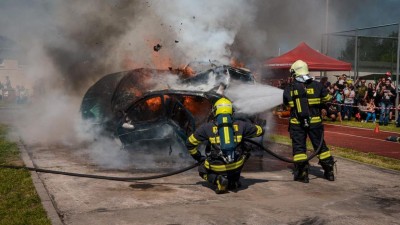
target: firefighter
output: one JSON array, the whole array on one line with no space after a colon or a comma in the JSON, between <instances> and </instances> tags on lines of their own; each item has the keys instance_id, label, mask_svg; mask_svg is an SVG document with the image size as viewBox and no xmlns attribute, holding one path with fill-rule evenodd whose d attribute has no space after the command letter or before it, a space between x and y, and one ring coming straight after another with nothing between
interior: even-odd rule
<instances>
[{"instance_id":1,"label":"firefighter","mask_svg":"<svg viewBox=\"0 0 400 225\"><path fill-rule=\"evenodd\" d=\"M306 140L308 135L312 143L314 150L317 150L323 137L324 128L322 123L321 114L321 110L322 104L330 100L332 97L321 83L315 81L310 77L307 64L303 60L298 60L293 63L290 69L291 76L293 77L293 82L284 90L283 97L284 104L290 106L291 108L289 123L289 130L292 141L294 168L293 174L294 176L294 180L306 183L309 182L308 174L309 170L309 163L307 162L306 147ZM324 171L324 177L331 182L335 180L333 169L335 162L330 151L327 147L323 139L322 145L318 156L320 165L321 165Z\"/></svg>"},{"instance_id":2,"label":"firefighter","mask_svg":"<svg viewBox=\"0 0 400 225\"><path fill-rule=\"evenodd\" d=\"M216 101L213 107L213 120L199 127L194 133L190 135L186 142L187 149L192 157L197 161L202 163L198 168L199 176L210 183L216 186L215 191L218 194L224 193L231 189L239 188L241 184L239 180L241 171L245 162L250 155L249 150L242 145L237 145L245 138L251 138L263 135L263 129L257 125L239 120L234 120L233 115L233 109L232 102L228 99L223 97ZM206 145L205 155L204 157L198 149L198 147L204 141Z\"/></svg>"}]
</instances>

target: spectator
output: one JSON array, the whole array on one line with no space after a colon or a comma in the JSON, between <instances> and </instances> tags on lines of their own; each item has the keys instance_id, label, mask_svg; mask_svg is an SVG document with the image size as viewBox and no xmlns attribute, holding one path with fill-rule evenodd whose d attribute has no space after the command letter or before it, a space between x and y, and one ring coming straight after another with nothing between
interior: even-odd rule
<instances>
[{"instance_id":1,"label":"spectator","mask_svg":"<svg viewBox=\"0 0 400 225\"><path fill-rule=\"evenodd\" d=\"M380 104L381 111L380 109L380 117L379 124L382 125L387 126L389 121L390 113L390 111L393 106L392 99L393 101L393 96L395 96L395 90L392 85L390 80L386 80L385 85L384 84L380 90L381 101Z\"/></svg>"},{"instance_id":2,"label":"spectator","mask_svg":"<svg viewBox=\"0 0 400 225\"><path fill-rule=\"evenodd\" d=\"M376 85L376 87L375 87L377 92L381 90L379 89L383 88L381 87L384 86L386 81L385 77L381 77L383 78L379 79Z\"/></svg>"},{"instance_id":3,"label":"spectator","mask_svg":"<svg viewBox=\"0 0 400 225\"><path fill-rule=\"evenodd\" d=\"M336 99L333 99L332 103L330 104L328 104L327 117L331 119L331 121L336 121L337 118L341 123L342 121L342 119L339 105L337 104Z\"/></svg>"},{"instance_id":4,"label":"spectator","mask_svg":"<svg viewBox=\"0 0 400 225\"><path fill-rule=\"evenodd\" d=\"M370 118L372 118L372 122L376 123L376 115L375 108L376 108L375 104L375 100L372 98L370 98L368 103L367 106L367 116L365 120L366 124Z\"/></svg>"},{"instance_id":5,"label":"spectator","mask_svg":"<svg viewBox=\"0 0 400 225\"><path fill-rule=\"evenodd\" d=\"M335 83L338 85L339 89L343 89L346 82L346 78L347 78L346 74L344 74L338 77L338 81Z\"/></svg>"},{"instance_id":6,"label":"spectator","mask_svg":"<svg viewBox=\"0 0 400 225\"><path fill-rule=\"evenodd\" d=\"M386 77L386 79L391 80L391 75L392 75L390 71L389 71L385 73Z\"/></svg>"},{"instance_id":7,"label":"spectator","mask_svg":"<svg viewBox=\"0 0 400 225\"><path fill-rule=\"evenodd\" d=\"M353 112L354 99L355 97L354 86L351 86L347 87L348 85L349 84L345 83L344 94L344 118L342 119L346 119L347 118L350 122Z\"/></svg>"},{"instance_id":8,"label":"spectator","mask_svg":"<svg viewBox=\"0 0 400 225\"><path fill-rule=\"evenodd\" d=\"M364 122L364 119L365 121L367 117L368 107L367 102L363 99L361 99L358 104L358 110L359 110L357 114L356 113L356 118L362 122Z\"/></svg>"},{"instance_id":9,"label":"spectator","mask_svg":"<svg viewBox=\"0 0 400 225\"><path fill-rule=\"evenodd\" d=\"M367 92L367 99L369 99L374 98L375 92L375 88L374 88L372 83L370 82L368 83Z\"/></svg>"},{"instance_id":10,"label":"spectator","mask_svg":"<svg viewBox=\"0 0 400 225\"><path fill-rule=\"evenodd\" d=\"M368 93L368 87L366 85L366 80L362 79L361 82L361 83L357 88L357 92L356 94L357 98L357 102L360 102L362 100L366 101ZM357 84L358 82L360 80L357 80Z\"/></svg>"},{"instance_id":11,"label":"spectator","mask_svg":"<svg viewBox=\"0 0 400 225\"><path fill-rule=\"evenodd\" d=\"M335 92L333 96L334 100L335 100L333 104L336 104L339 112L342 116L344 111L343 109L344 93L343 89L340 89L338 85L336 84L335 83L334 88Z\"/></svg>"}]
</instances>

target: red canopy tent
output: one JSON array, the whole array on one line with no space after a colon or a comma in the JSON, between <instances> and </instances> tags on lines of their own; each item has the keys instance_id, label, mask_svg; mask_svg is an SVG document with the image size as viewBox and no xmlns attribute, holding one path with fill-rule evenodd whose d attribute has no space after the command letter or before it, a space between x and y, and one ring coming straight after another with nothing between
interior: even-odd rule
<instances>
[{"instance_id":1,"label":"red canopy tent","mask_svg":"<svg viewBox=\"0 0 400 225\"><path fill-rule=\"evenodd\" d=\"M302 42L297 47L290 51L278 57L267 60L265 66L269 69L289 69L293 63L299 59L305 61L308 65L310 71L351 71L351 63L344 62L320 53L308 46L306 43Z\"/></svg>"}]
</instances>

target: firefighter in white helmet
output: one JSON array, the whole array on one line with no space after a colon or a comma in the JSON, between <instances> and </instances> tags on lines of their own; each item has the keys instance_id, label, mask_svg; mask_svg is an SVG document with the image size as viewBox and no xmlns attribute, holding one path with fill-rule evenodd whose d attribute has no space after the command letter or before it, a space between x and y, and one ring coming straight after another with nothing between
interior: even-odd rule
<instances>
[{"instance_id":1,"label":"firefighter in white helmet","mask_svg":"<svg viewBox=\"0 0 400 225\"><path fill-rule=\"evenodd\" d=\"M241 146L237 145L245 138L251 138L263 135L263 129L257 125L239 120L233 119L233 106L231 101L226 98L221 98L213 105L214 120L203 125L196 129L194 133L190 136L186 142L186 146L189 152L194 159L202 163L198 168L200 177L212 184L216 186L215 192L218 194L224 193L231 189L239 188L241 184L239 180L241 171L246 160L249 156L249 152ZM208 146L204 157L197 148L204 141Z\"/></svg>"},{"instance_id":2,"label":"firefighter in white helmet","mask_svg":"<svg viewBox=\"0 0 400 225\"><path fill-rule=\"evenodd\" d=\"M301 60L298 60L293 63L290 69L290 73L293 79L292 84L285 88L283 95L283 103L291 107L289 127L290 136L292 140L293 156L293 160L295 161L294 176L294 180L306 183L309 182L308 174L309 168L309 163L307 162L306 147L306 140L308 135L313 145L314 150L317 150L323 137L324 130L321 117L321 108L322 104L330 100L332 97L321 83L315 81L310 77L307 63ZM324 177L330 181L334 181L333 167L335 162L329 150L326 145L323 139L322 145L318 156L320 164L324 170Z\"/></svg>"}]
</instances>

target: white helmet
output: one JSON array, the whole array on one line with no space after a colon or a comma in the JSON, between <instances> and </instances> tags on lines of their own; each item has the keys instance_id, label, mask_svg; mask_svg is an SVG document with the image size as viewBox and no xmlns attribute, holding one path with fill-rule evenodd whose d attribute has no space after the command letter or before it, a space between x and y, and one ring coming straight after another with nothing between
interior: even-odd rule
<instances>
[{"instance_id":1,"label":"white helmet","mask_svg":"<svg viewBox=\"0 0 400 225\"><path fill-rule=\"evenodd\" d=\"M297 60L297 61L293 63L290 69L290 72L293 77L298 81L301 82L305 82L311 78L309 75L308 64L301 60Z\"/></svg>"}]
</instances>

